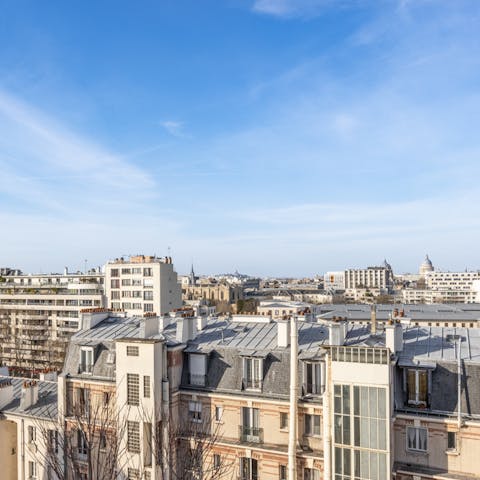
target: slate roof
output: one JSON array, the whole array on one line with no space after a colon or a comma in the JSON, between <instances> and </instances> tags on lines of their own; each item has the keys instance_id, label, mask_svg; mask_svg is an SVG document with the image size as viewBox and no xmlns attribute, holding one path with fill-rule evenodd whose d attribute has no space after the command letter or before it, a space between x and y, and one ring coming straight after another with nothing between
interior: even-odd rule
<instances>
[{"instance_id":1,"label":"slate roof","mask_svg":"<svg viewBox=\"0 0 480 480\"><path fill-rule=\"evenodd\" d=\"M2 413L25 415L33 417L51 419L55 420L57 416L57 382L36 380L39 388L38 397L38 401L32 406L24 410L20 406L21 389L23 382L30 379L11 377L2 377L0 379L7 379L11 380L13 387L13 400L2 409Z\"/></svg>"}]
</instances>

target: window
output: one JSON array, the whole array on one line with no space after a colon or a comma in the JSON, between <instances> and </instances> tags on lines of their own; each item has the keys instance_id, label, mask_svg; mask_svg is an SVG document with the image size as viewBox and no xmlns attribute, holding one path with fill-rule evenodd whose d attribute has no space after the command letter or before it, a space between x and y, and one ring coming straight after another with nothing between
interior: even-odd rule
<instances>
[{"instance_id":1,"label":"window","mask_svg":"<svg viewBox=\"0 0 480 480\"><path fill-rule=\"evenodd\" d=\"M308 436L321 436L320 415L317 415L305 414L305 435Z\"/></svg>"},{"instance_id":2,"label":"window","mask_svg":"<svg viewBox=\"0 0 480 480\"><path fill-rule=\"evenodd\" d=\"M428 432L426 428L414 427L407 427L407 450L421 451L426 452L427 450L427 446Z\"/></svg>"},{"instance_id":3,"label":"window","mask_svg":"<svg viewBox=\"0 0 480 480\"><path fill-rule=\"evenodd\" d=\"M144 313L145 312L153 312L153 304L147 303L146 302L143 306Z\"/></svg>"},{"instance_id":4,"label":"window","mask_svg":"<svg viewBox=\"0 0 480 480\"><path fill-rule=\"evenodd\" d=\"M288 413L284 412L280 412L280 429L284 430L287 429L288 429Z\"/></svg>"},{"instance_id":5,"label":"window","mask_svg":"<svg viewBox=\"0 0 480 480\"><path fill-rule=\"evenodd\" d=\"M30 461L28 463L28 471L29 479L35 479L37 474L37 466L36 462Z\"/></svg>"},{"instance_id":6,"label":"window","mask_svg":"<svg viewBox=\"0 0 480 480\"><path fill-rule=\"evenodd\" d=\"M221 456L218 454L214 454L213 457L213 466L215 470L219 470L221 467Z\"/></svg>"},{"instance_id":7,"label":"window","mask_svg":"<svg viewBox=\"0 0 480 480\"><path fill-rule=\"evenodd\" d=\"M279 479L282 480L287 480L287 466L285 465L280 465L279 468Z\"/></svg>"},{"instance_id":8,"label":"window","mask_svg":"<svg viewBox=\"0 0 480 480\"><path fill-rule=\"evenodd\" d=\"M132 274L140 274L142 273L142 269L138 267L134 268L132 268Z\"/></svg>"},{"instance_id":9,"label":"window","mask_svg":"<svg viewBox=\"0 0 480 480\"><path fill-rule=\"evenodd\" d=\"M94 353L92 347L81 347L80 352L80 373L88 373L88 374L92 373L94 360Z\"/></svg>"},{"instance_id":10,"label":"window","mask_svg":"<svg viewBox=\"0 0 480 480\"><path fill-rule=\"evenodd\" d=\"M191 421L199 423L202 421L202 404L199 402L198 402L193 401L189 402L189 417Z\"/></svg>"},{"instance_id":11,"label":"window","mask_svg":"<svg viewBox=\"0 0 480 480\"><path fill-rule=\"evenodd\" d=\"M215 420L216 422L220 422L222 420L223 412L223 406L215 406Z\"/></svg>"},{"instance_id":12,"label":"window","mask_svg":"<svg viewBox=\"0 0 480 480\"><path fill-rule=\"evenodd\" d=\"M319 363L305 362L304 367L304 394L321 394L321 364Z\"/></svg>"},{"instance_id":13,"label":"window","mask_svg":"<svg viewBox=\"0 0 480 480\"><path fill-rule=\"evenodd\" d=\"M89 403L90 397L88 388L76 388L75 410L78 415L87 415L89 412Z\"/></svg>"},{"instance_id":14,"label":"window","mask_svg":"<svg viewBox=\"0 0 480 480\"><path fill-rule=\"evenodd\" d=\"M36 428L33 426L28 426L28 442L31 443L35 442L36 440Z\"/></svg>"},{"instance_id":15,"label":"window","mask_svg":"<svg viewBox=\"0 0 480 480\"><path fill-rule=\"evenodd\" d=\"M149 277L153 275L152 270L152 268L144 268L143 271L143 275L147 277Z\"/></svg>"},{"instance_id":16,"label":"window","mask_svg":"<svg viewBox=\"0 0 480 480\"><path fill-rule=\"evenodd\" d=\"M86 435L81 429L77 430L77 450L79 455L87 455L88 447Z\"/></svg>"},{"instance_id":17,"label":"window","mask_svg":"<svg viewBox=\"0 0 480 480\"><path fill-rule=\"evenodd\" d=\"M456 432L447 432L447 449L450 450L456 450Z\"/></svg>"},{"instance_id":18,"label":"window","mask_svg":"<svg viewBox=\"0 0 480 480\"><path fill-rule=\"evenodd\" d=\"M101 430L100 435L99 442L99 446L100 450L106 450L107 446L107 437L105 432Z\"/></svg>"},{"instance_id":19,"label":"window","mask_svg":"<svg viewBox=\"0 0 480 480\"><path fill-rule=\"evenodd\" d=\"M127 448L129 452L134 453L140 453L140 423L135 421L127 421Z\"/></svg>"},{"instance_id":20,"label":"window","mask_svg":"<svg viewBox=\"0 0 480 480\"><path fill-rule=\"evenodd\" d=\"M153 291L145 291L143 292L144 296L144 300L153 300Z\"/></svg>"},{"instance_id":21,"label":"window","mask_svg":"<svg viewBox=\"0 0 480 480\"><path fill-rule=\"evenodd\" d=\"M131 374L127 373L127 404L133 406L139 406L139 374Z\"/></svg>"},{"instance_id":22,"label":"window","mask_svg":"<svg viewBox=\"0 0 480 480\"><path fill-rule=\"evenodd\" d=\"M246 442L262 442L262 431L259 427L259 408L242 407L242 424L240 429L241 435L241 441Z\"/></svg>"},{"instance_id":23,"label":"window","mask_svg":"<svg viewBox=\"0 0 480 480\"><path fill-rule=\"evenodd\" d=\"M139 347L137 346L127 346L126 348L126 352L127 356L139 356Z\"/></svg>"},{"instance_id":24,"label":"window","mask_svg":"<svg viewBox=\"0 0 480 480\"><path fill-rule=\"evenodd\" d=\"M142 304L140 303L133 303L133 306L132 306L134 310L141 310L142 308Z\"/></svg>"},{"instance_id":25,"label":"window","mask_svg":"<svg viewBox=\"0 0 480 480\"><path fill-rule=\"evenodd\" d=\"M248 357L243 359L243 384L245 389L262 389L263 371L263 359L259 358L252 358Z\"/></svg>"},{"instance_id":26,"label":"window","mask_svg":"<svg viewBox=\"0 0 480 480\"><path fill-rule=\"evenodd\" d=\"M111 299L115 300L119 300L120 298L120 291L116 290L115 290L111 292Z\"/></svg>"},{"instance_id":27,"label":"window","mask_svg":"<svg viewBox=\"0 0 480 480\"><path fill-rule=\"evenodd\" d=\"M111 282L111 287L112 289L116 289L120 288L120 280L118 279L112 279Z\"/></svg>"},{"instance_id":28,"label":"window","mask_svg":"<svg viewBox=\"0 0 480 480\"><path fill-rule=\"evenodd\" d=\"M103 403L105 406L109 404L110 400L110 392L103 392Z\"/></svg>"},{"instance_id":29,"label":"window","mask_svg":"<svg viewBox=\"0 0 480 480\"><path fill-rule=\"evenodd\" d=\"M129 302L122 302L122 310L130 310L132 308L132 304Z\"/></svg>"},{"instance_id":30,"label":"window","mask_svg":"<svg viewBox=\"0 0 480 480\"><path fill-rule=\"evenodd\" d=\"M111 277L118 277L119 275L119 270L117 269L111 269Z\"/></svg>"},{"instance_id":31,"label":"window","mask_svg":"<svg viewBox=\"0 0 480 480\"><path fill-rule=\"evenodd\" d=\"M320 480L320 471L316 469L310 468L304 468L304 480Z\"/></svg>"},{"instance_id":32,"label":"window","mask_svg":"<svg viewBox=\"0 0 480 480\"><path fill-rule=\"evenodd\" d=\"M128 468L128 476L127 480L140 480L140 476L139 469L132 468Z\"/></svg>"},{"instance_id":33,"label":"window","mask_svg":"<svg viewBox=\"0 0 480 480\"><path fill-rule=\"evenodd\" d=\"M131 274L131 269L129 268L122 268L121 272L123 276L124 275L127 275Z\"/></svg>"},{"instance_id":34,"label":"window","mask_svg":"<svg viewBox=\"0 0 480 480\"><path fill-rule=\"evenodd\" d=\"M191 353L189 356L190 385L205 386L206 382L207 356L203 354L196 354Z\"/></svg>"},{"instance_id":35,"label":"window","mask_svg":"<svg viewBox=\"0 0 480 480\"><path fill-rule=\"evenodd\" d=\"M131 279L122 279L121 284L123 286L131 286Z\"/></svg>"},{"instance_id":36,"label":"window","mask_svg":"<svg viewBox=\"0 0 480 480\"><path fill-rule=\"evenodd\" d=\"M122 298L131 298L132 296L132 292L130 291L122 291L121 294Z\"/></svg>"},{"instance_id":37,"label":"window","mask_svg":"<svg viewBox=\"0 0 480 480\"><path fill-rule=\"evenodd\" d=\"M240 460L240 480L258 480L258 463L256 459L243 457Z\"/></svg>"},{"instance_id":38,"label":"window","mask_svg":"<svg viewBox=\"0 0 480 480\"><path fill-rule=\"evenodd\" d=\"M143 390L144 398L150 398L150 376L144 376L143 379Z\"/></svg>"},{"instance_id":39,"label":"window","mask_svg":"<svg viewBox=\"0 0 480 480\"><path fill-rule=\"evenodd\" d=\"M142 292L140 290L136 290L131 292L132 293L132 297L135 298L142 298ZM152 299L153 301L153 298Z\"/></svg>"},{"instance_id":40,"label":"window","mask_svg":"<svg viewBox=\"0 0 480 480\"><path fill-rule=\"evenodd\" d=\"M51 430L48 430L48 448L50 452L58 453L58 431L53 429L49 429Z\"/></svg>"},{"instance_id":41,"label":"window","mask_svg":"<svg viewBox=\"0 0 480 480\"><path fill-rule=\"evenodd\" d=\"M428 374L427 370L413 369L407 369L407 386L408 404L416 406L421 405L427 406L428 392Z\"/></svg>"}]
</instances>

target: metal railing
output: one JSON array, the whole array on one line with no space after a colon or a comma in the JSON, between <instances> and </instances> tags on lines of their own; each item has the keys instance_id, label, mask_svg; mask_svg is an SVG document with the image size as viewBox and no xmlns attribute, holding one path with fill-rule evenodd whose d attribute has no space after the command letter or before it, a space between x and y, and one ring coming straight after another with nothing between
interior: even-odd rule
<instances>
[{"instance_id":1,"label":"metal railing","mask_svg":"<svg viewBox=\"0 0 480 480\"><path fill-rule=\"evenodd\" d=\"M241 442L254 443L263 443L263 428L253 427L241 425L239 427L239 436Z\"/></svg>"}]
</instances>

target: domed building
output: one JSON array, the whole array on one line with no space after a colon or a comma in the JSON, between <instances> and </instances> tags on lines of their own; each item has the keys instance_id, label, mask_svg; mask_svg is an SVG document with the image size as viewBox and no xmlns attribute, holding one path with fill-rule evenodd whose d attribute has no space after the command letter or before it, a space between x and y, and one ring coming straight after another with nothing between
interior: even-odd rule
<instances>
[{"instance_id":1,"label":"domed building","mask_svg":"<svg viewBox=\"0 0 480 480\"><path fill-rule=\"evenodd\" d=\"M428 273L434 271L434 267L431 261L428 256L427 254L425 258L425 259L420 266L419 270L419 274L423 276Z\"/></svg>"}]
</instances>

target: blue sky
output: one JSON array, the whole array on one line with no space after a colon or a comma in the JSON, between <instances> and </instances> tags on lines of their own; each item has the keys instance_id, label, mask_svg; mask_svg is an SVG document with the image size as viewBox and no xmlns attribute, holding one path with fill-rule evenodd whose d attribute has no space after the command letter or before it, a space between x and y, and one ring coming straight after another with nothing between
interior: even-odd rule
<instances>
[{"instance_id":1,"label":"blue sky","mask_svg":"<svg viewBox=\"0 0 480 480\"><path fill-rule=\"evenodd\" d=\"M193 261L199 273L238 271L267 275L311 275L328 270L379 263L386 257L396 271L415 271L427 251L436 266L446 269L478 268L480 146L480 2L473 0L255 0L50 2L0 0L0 265L16 266L26 271L60 271L65 264L74 269L102 264L109 258L136 253L166 254L169 247L178 271L186 272Z\"/></svg>"}]
</instances>

